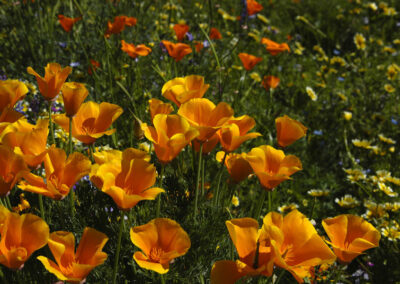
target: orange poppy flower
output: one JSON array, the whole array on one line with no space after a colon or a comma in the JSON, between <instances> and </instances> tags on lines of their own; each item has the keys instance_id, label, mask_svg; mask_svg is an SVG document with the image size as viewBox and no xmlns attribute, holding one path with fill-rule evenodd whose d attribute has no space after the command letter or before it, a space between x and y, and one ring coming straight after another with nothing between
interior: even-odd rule
<instances>
[{"instance_id":1,"label":"orange poppy flower","mask_svg":"<svg viewBox=\"0 0 400 284\"><path fill-rule=\"evenodd\" d=\"M255 65L261 61L262 61L262 59L261 57L257 57L250 54L244 53L239 53L238 55L245 69L248 70L248 71L253 69Z\"/></svg>"},{"instance_id":2,"label":"orange poppy flower","mask_svg":"<svg viewBox=\"0 0 400 284\"><path fill-rule=\"evenodd\" d=\"M46 76L42 77L30 67L26 68L28 73L35 76L37 81L40 92L46 100L54 100L59 93L61 88L68 76L72 72L72 68L68 66L63 68L57 63L48 63L45 69L45 75Z\"/></svg>"},{"instance_id":3,"label":"orange poppy flower","mask_svg":"<svg viewBox=\"0 0 400 284\"><path fill-rule=\"evenodd\" d=\"M291 175L298 171L302 169L302 165L300 161L296 156L292 155L285 156L284 152L267 145L264 145L254 148L247 154L246 158L249 162L255 174L258 178L262 186L266 190L272 190L282 182L289 179Z\"/></svg>"},{"instance_id":4,"label":"orange poppy flower","mask_svg":"<svg viewBox=\"0 0 400 284\"><path fill-rule=\"evenodd\" d=\"M189 125L186 119L180 116L176 115L159 114L154 117L153 121L154 127L146 125L146 123L142 124L142 128L147 139L153 142L156 155L160 162L166 164L173 160L180 152L192 140L199 135L199 131Z\"/></svg>"},{"instance_id":5,"label":"orange poppy flower","mask_svg":"<svg viewBox=\"0 0 400 284\"><path fill-rule=\"evenodd\" d=\"M156 114L169 114L174 110L172 105L168 103L165 103L162 101L154 98L149 100L149 106L151 118L153 120Z\"/></svg>"},{"instance_id":6,"label":"orange poppy flower","mask_svg":"<svg viewBox=\"0 0 400 284\"><path fill-rule=\"evenodd\" d=\"M156 170L153 164L151 164L143 159L137 159L135 154L128 150L122 152L122 159L120 164L112 163L105 163L101 165L96 164L92 166L92 171L90 175L91 181L100 189L107 194L112 197L114 201L121 210L129 210L142 200L154 200L158 194L164 192L164 190L160 188L152 187L155 183L156 179Z\"/></svg>"},{"instance_id":7,"label":"orange poppy flower","mask_svg":"<svg viewBox=\"0 0 400 284\"><path fill-rule=\"evenodd\" d=\"M0 197L4 197L9 194L9 193L14 187L17 182L25 175L30 172L26 164L21 156L14 153L10 148L5 145L0 145L0 164L2 165L0 168Z\"/></svg>"},{"instance_id":8,"label":"orange poppy flower","mask_svg":"<svg viewBox=\"0 0 400 284\"><path fill-rule=\"evenodd\" d=\"M14 149L14 152L21 155L25 161L29 166L33 168L39 165L43 160L47 152L46 148L47 146L47 138L49 130L48 126L49 120L47 119L39 119L36 125L33 125L24 120L21 119L9 125L3 130L2 135L2 143Z\"/></svg>"},{"instance_id":9,"label":"orange poppy flower","mask_svg":"<svg viewBox=\"0 0 400 284\"><path fill-rule=\"evenodd\" d=\"M162 40L163 45L164 45L168 52L169 56L171 56L177 62L178 62L183 59L186 55L192 53L192 50L190 46L186 44L182 43L174 43L164 40Z\"/></svg>"},{"instance_id":10,"label":"orange poppy flower","mask_svg":"<svg viewBox=\"0 0 400 284\"><path fill-rule=\"evenodd\" d=\"M142 250L134 253L133 258L140 267L154 271L161 274L166 274L169 270L169 264L176 258L185 254L190 248L191 244L189 236L179 224L173 220L166 218L156 218L147 223L147 224L131 228L130 233L130 237L133 244Z\"/></svg>"},{"instance_id":11,"label":"orange poppy flower","mask_svg":"<svg viewBox=\"0 0 400 284\"><path fill-rule=\"evenodd\" d=\"M17 121L22 118L23 119L25 119L24 115L21 113L11 108L7 107L1 112L0 117L0 141L1 139L3 130L9 125Z\"/></svg>"},{"instance_id":12,"label":"orange poppy flower","mask_svg":"<svg viewBox=\"0 0 400 284\"><path fill-rule=\"evenodd\" d=\"M217 40L222 39L222 35L221 34L217 28L212 28L211 27L210 32L209 36L211 40L212 39Z\"/></svg>"},{"instance_id":13,"label":"orange poppy flower","mask_svg":"<svg viewBox=\"0 0 400 284\"><path fill-rule=\"evenodd\" d=\"M284 117L280 117L276 118L275 122L277 131L277 136L278 144L283 147L289 146L290 145L299 139L305 136L306 134L307 129L303 124L296 120L292 119L286 115L282 116Z\"/></svg>"},{"instance_id":14,"label":"orange poppy flower","mask_svg":"<svg viewBox=\"0 0 400 284\"><path fill-rule=\"evenodd\" d=\"M186 34L189 30L189 26L185 24L175 24L173 28L174 30L178 41L183 41L184 38Z\"/></svg>"},{"instance_id":15,"label":"orange poppy flower","mask_svg":"<svg viewBox=\"0 0 400 284\"><path fill-rule=\"evenodd\" d=\"M132 26L136 25L137 21L137 19L133 17L129 17L122 15L121 16L117 16L114 18L114 22L111 23L109 20L107 24L107 29L105 33L105 38L109 38L111 34L118 34L122 32L125 28L125 26Z\"/></svg>"},{"instance_id":16,"label":"orange poppy flower","mask_svg":"<svg viewBox=\"0 0 400 284\"><path fill-rule=\"evenodd\" d=\"M78 17L74 18L65 17L64 15L59 14L58 16L59 22L62 27L66 32L70 32L74 24L78 21L82 19L82 17Z\"/></svg>"},{"instance_id":17,"label":"orange poppy flower","mask_svg":"<svg viewBox=\"0 0 400 284\"><path fill-rule=\"evenodd\" d=\"M235 150L244 142L251 139L261 136L261 134L256 132L252 133L246 133L250 130L256 125L254 119L247 115L242 116L237 118L232 118L217 132L219 137L220 142L225 152L231 152Z\"/></svg>"},{"instance_id":18,"label":"orange poppy flower","mask_svg":"<svg viewBox=\"0 0 400 284\"><path fill-rule=\"evenodd\" d=\"M109 162L114 163L117 165L120 165L122 160L122 151L116 150L106 150L102 151L93 153L93 156L96 164L101 165ZM129 148L124 151L126 151L130 152L133 158L138 159L144 159L144 160L149 162L151 158L149 154L147 152L133 148Z\"/></svg>"},{"instance_id":19,"label":"orange poppy flower","mask_svg":"<svg viewBox=\"0 0 400 284\"><path fill-rule=\"evenodd\" d=\"M268 91L271 89L273 89L277 88L280 82L280 79L278 77L272 76L264 76L262 82L263 87Z\"/></svg>"},{"instance_id":20,"label":"orange poppy flower","mask_svg":"<svg viewBox=\"0 0 400 284\"><path fill-rule=\"evenodd\" d=\"M13 108L16 103L20 100L22 100L29 91L27 87L23 82L16 80L3 80L5 81L0 81L0 112L4 112L3 111L6 107Z\"/></svg>"},{"instance_id":21,"label":"orange poppy flower","mask_svg":"<svg viewBox=\"0 0 400 284\"><path fill-rule=\"evenodd\" d=\"M238 280L244 276L252 276L263 275L268 277L272 275L274 261L271 249L266 243L261 241L266 237L262 234L258 234L259 226L257 220L250 218L242 218L238 219L233 219L225 222L227 227L232 241L235 246L240 260L233 261L227 260L217 261L213 266L211 272L211 284L234 284Z\"/></svg>"},{"instance_id":22,"label":"orange poppy flower","mask_svg":"<svg viewBox=\"0 0 400 284\"><path fill-rule=\"evenodd\" d=\"M238 183L247 178L248 178L249 175L253 173L253 170L246 158L246 154L244 153L238 154L234 153L230 153L226 155L225 161L224 163L227 169L232 180L236 183ZM225 152L221 151L217 153L216 158L217 162L222 162Z\"/></svg>"},{"instance_id":23,"label":"orange poppy flower","mask_svg":"<svg viewBox=\"0 0 400 284\"><path fill-rule=\"evenodd\" d=\"M110 135L114 133L116 129L107 130L111 125L123 112L122 108L114 104L103 102L100 104L90 101L81 105L81 106L76 114L73 118L72 125L72 136L74 137L83 143L88 144L92 144L99 138L104 135ZM65 131L69 132L69 118L64 114L53 116L55 122L62 127Z\"/></svg>"},{"instance_id":24,"label":"orange poppy flower","mask_svg":"<svg viewBox=\"0 0 400 284\"><path fill-rule=\"evenodd\" d=\"M201 143L202 145L202 154L205 155L209 154L217 145L219 141L219 137L216 132L214 135L209 138L205 141L201 142L196 139L192 141L191 140L191 144L194 148L197 153L200 151Z\"/></svg>"},{"instance_id":25,"label":"orange poppy flower","mask_svg":"<svg viewBox=\"0 0 400 284\"><path fill-rule=\"evenodd\" d=\"M199 53L204 47L204 46L203 42L195 41L194 40L195 46L196 53L197 52Z\"/></svg>"},{"instance_id":26,"label":"orange poppy flower","mask_svg":"<svg viewBox=\"0 0 400 284\"><path fill-rule=\"evenodd\" d=\"M75 82L66 82L61 89L64 104L64 108L67 116L69 117L73 117L78 111L81 106L81 105L88 95L88 91L85 86L84 84Z\"/></svg>"},{"instance_id":27,"label":"orange poppy flower","mask_svg":"<svg viewBox=\"0 0 400 284\"><path fill-rule=\"evenodd\" d=\"M75 238L72 232L58 231L51 233L48 241L48 245L55 259L55 262L44 256L38 256L37 259L44 265L45 269L56 276L59 280L68 282L69 283L84 283L87 276L95 267L103 264L107 257L107 253L103 252L102 250L108 239L106 235L90 227L86 227L80 240L80 241L75 254Z\"/></svg>"},{"instance_id":28,"label":"orange poppy flower","mask_svg":"<svg viewBox=\"0 0 400 284\"><path fill-rule=\"evenodd\" d=\"M101 63L93 59L90 59L90 66L88 68L88 74L90 75L94 74L92 73L102 65L99 64Z\"/></svg>"},{"instance_id":29,"label":"orange poppy flower","mask_svg":"<svg viewBox=\"0 0 400 284\"><path fill-rule=\"evenodd\" d=\"M11 212L3 206L0 206L1 241L0 242L0 263L11 269L21 269L25 263L34 252L47 244L49 233L49 228L45 221L36 215L30 214L25 214L21 215Z\"/></svg>"},{"instance_id":30,"label":"orange poppy flower","mask_svg":"<svg viewBox=\"0 0 400 284\"><path fill-rule=\"evenodd\" d=\"M66 197L69 193L72 186L84 176L90 173L91 167L91 162L87 157L80 153L75 152L67 157L63 149L56 148L53 146L48 151L44 161L45 171L46 175L45 178L31 174L23 176L27 180L19 183L18 187L25 191L27 191L43 195L56 200L60 200Z\"/></svg>"},{"instance_id":31,"label":"orange poppy flower","mask_svg":"<svg viewBox=\"0 0 400 284\"><path fill-rule=\"evenodd\" d=\"M143 44L138 45L136 46L133 44L126 43L124 40L121 40L121 44L122 44L121 50L128 54L131 58L135 58L138 56L146 56L152 51L151 48L148 47Z\"/></svg>"},{"instance_id":32,"label":"orange poppy flower","mask_svg":"<svg viewBox=\"0 0 400 284\"><path fill-rule=\"evenodd\" d=\"M254 0L247 0L247 12L249 16L253 15L263 10L263 6L259 3Z\"/></svg>"},{"instance_id":33,"label":"orange poppy flower","mask_svg":"<svg viewBox=\"0 0 400 284\"><path fill-rule=\"evenodd\" d=\"M324 228L329 237L330 242L326 242L333 247L334 252L341 262L345 263L349 263L364 251L371 248L378 247L381 236L378 230L373 227L374 226L362 218L358 216L347 214L345 214L330 218L325 219L321 222Z\"/></svg>"},{"instance_id":34,"label":"orange poppy flower","mask_svg":"<svg viewBox=\"0 0 400 284\"><path fill-rule=\"evenodd\" d=\"M337 258L318 234L311 222L301 212L294 210L284 217L280 214L276 212L270 212L264 218L260 234L266 237L260 241L260 246L264 243L269 244L273 252L275 265L280 267L289 271L299 283L304 283L303 279L307 277L311 278L312 274L312 270L314 266L333 263Z\"/></svg>"},{"instance_id":35,"label":"orange poppy flower","mask_svg":"<svg viewBox=\"0 0 400 284\"><path fill-rule=\"evenodd\" d=\"M194 98L202 98L204 94L209 88L209 84L204 84L204 77L197 75L191 75L184 77L178 77L171 80L165 83L162 88L162 95L166 98L172 101L179 107L184 103Z\"/></svg>"},{"instance_id":36,"label":"orange poppy flower","mask_svg":"<svg viewBox=\"0 0 400 284\"><path fill-rule=\"evenodd\" d=\"M280 44L273 41L267 38L262 38L261 43L265 45L268 52L273 56L275 56L282 52L286 51L290 52L290 49L287 43L282 43Z\"/></svg>"}]
</instances>

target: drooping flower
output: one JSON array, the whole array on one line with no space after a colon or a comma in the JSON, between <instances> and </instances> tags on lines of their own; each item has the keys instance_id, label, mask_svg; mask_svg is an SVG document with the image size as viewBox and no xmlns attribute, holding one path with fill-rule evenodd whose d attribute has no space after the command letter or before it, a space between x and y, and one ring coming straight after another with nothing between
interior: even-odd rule
<instances>
[{"instance_id":1,"label":"drooping flower","mask_svg":"<svg viewBox=\"0 0 400 284\"><path fill-rule=\"evenodd\" d=\"M18 80L3 80L5 81L0 81L0 113L4 111L7 107L9 108L13 108L14 106L18 101L23 99L28 92L29 91L26 85L22 82Z\"/></svg>"},{"instance_id":2,"label":"drooping flower","mask_svg":"<svg viewBox=\"0 0 400 284\"><path fill-rule=\"evenodd\" d=\"M280 44L271 40L267 38L262 38L261 43L265 45L268 52L273 56L275 56L282 52L286 51L290 52L290 49L287 43L280 43Z\"/></svg>"},{"instance_id":3,"label":"drooping flower","mask_svg":"<svg viewBox=\"0 0 400 284\"><path fill-rule=\"evenodd\" d=\"M67 157L66 153L62 149L56 148L53 145L48 151L44 160L45 174L45 178L40 177L30 173L30 174L24 176L25 181L20 182L18 185L22 190L40 194L56 200L60 200L66 197L69 193L72 186L84 176L90 173L91 163L87 157L80 153L75 152Z\"/></svg>"},{"instance_id":4,"label":"drooping flower","mask_svg":"<svg viewBox=\"0 0 400 284\"><path fill-rule=\"evenodd\" d=\"M268 91L271 89L275 89L279 86L280 80L279 78L271 75L267 76L264 76L262 82L263 87Z\"/></svg>"},{"instance_id":5,"label":"drooping flower","mask_svg":"<svg viewBox=\"0 0 400 284\"><path fill-rule=\"evenodd\" d=\"M245 53L239 53L238 55L245 69L248 70L248 71L253 69L256 64L262 61L262 59L261 57L257 57L253 55Z\"/></svg>"},{"instance_id":6,"label":"drooping flower","mask_svg":"<svg viewBox=\"0 0 400 284\"><path fill-rule=\"evenodd\" d=\"M0 145L0 164L2 165L0 168L0 196L4 197L13 189L15 184L26 174L30 171L29 170L25 162L21 156L14 153L12 149L11 149L5 145Z\"/></svg>"},{"instance_id":7,"label":"drooping flower","mask_svg":"<svg viewBox=\"0 0 400 284\"><path fill-rule=\"evenodd\" d=\"M165 103L162 101L154 98L149 100L149 106L151 118L152 121L154 119L155 115L160 114L169 114L174 110L172 105L168 103Z\"/></svg>"},{"instance_id":8,"label":"drooping flower","mask_svg":"<svg viewBox=\"0 0 400 284\"><path fill-rule=\"evenodd\" d=\"M136 46L133 44L127 43L123 40L121 40L121 46L122 44L121 50L128 54L131 58L135 58L138 56L146 56L152 51L151 48L148 47L143 44L138 45Z\"/></svg>"},{"instance_id":9,"label":"drooping flower","mask_svg":"<svg viewBox=\"0 0 400 284\"><path fill-rule=\"evenodd\" d=\"M178 111L179 115L187 119L189 123L199 131L200 135L195 139L204 142L205 142L213 136L233 115L233 109L227 104L223 102L219 103L217 106L209 100L204 98L196 98L190 100L183 104L181 106Z\"/></svg>"},{"instance_id":10,"label":"drooping flower","mask_svg":"<svg viewBox=\"0 0 400 284\"><path fill-rule=\"evenodd\" d=\"M0 263L11 269L21 269L26 261L28 260L32 253L46 245L49 237L49 228L45 221L36 215L30 214L25 214L21 215L11 212L3 206L0 206L0 222L1 228L0 232L1 236L0 247Z\"/></svg>"},{"instance_id":11,"label":"drooping flower","mask_svg":"<svg viewBox=\"0 0 400 284\"><path fill-rule=\"evenodd\" d=\"M91 144L104 135L110 135L116 131L116 129L107 130L111 125L123 112L122 108L114 104L103 102L100 104L90 101L81 105L81 106L76 114L73 118L72 125L72 136L74 137L83 143L87 144ZM55 122L62 127L65 131L69 132L69 118L64 114L63 114L53 116Z\"/></svg>"},{"instance_id":12,"label":"drooping flower","mask_svg":"<svg viewBox=\"0 0 400 284\"><path fill-rule=\"evenodd\" d=\"M169 56L171 56L177 62L178 62L184 58L187 55L191 53L192 53L192 49L189 45L182 43L173 43L169 41L163 40L162 41L163 45L164 45L168 52Z\"/></svg>"},{"instance_id":13,"label":"drooping flower","mask_svg":"<svg viewBox=\"0 0 400 284\"><path fill-rule=\"evenodd\" d=\"M60 14L59 13L58 18L59 22L62 27L66 32L70 32L71 31L73 27L76 22L82 19L82 17L70 18Z\"/></svg>"},{"instance_id":14,"label":"drooping flower","mask_svg":"<svg viewBox=\"0 0 400 284\"><path fill-rule=\"evenodd\" d=\"M266 190L272 190L282 182L289 179L291 175L298 171L302 169L302 165L300 161L297 157L293 155L289 155L285 156L284 152L267 145L264 145L254 148L245 156L248 161L253 169L254 173L258 178L262 186Z\"/></svg>"},{"instance_id":15,"label":"drooping flower","mask_svg":"<svg viewBox=\"0 0 400 284\"><path fill-rule=\"evenodd\" d=\"M246 158L246 154L244 153L239 154L235 153L230 153L226 155L224 163L232 180L236 183L238 183L245 179L252 173L253 173L253 170ZM216 158L217 162L222 162L225 152L221 151L217 153Z\"/></svg>"},{"instance_id":16,"label":"drooping flower","mask_svg":"<svg viewBox=\"0 0 400 284\"><path fill-rule=\"evenodd\" d=\"M190 248L191 244L189 236L179 224L173 220L166 218L158 218L152 220L147 224L131 228L130 233L131 240L133 244L141 249L141 251L137 251L133 256L134 259L139 266L145 269L149 269L161 274L166 274L169 270L169 264L176 258L185 254Z\"/></svg>"},{"instance_id":17,"label":"drooping flower","mask_svg":"<svg viewBox=\"0 0 400 284\"><path fill-rule=\"evenodd\" d=\"M114 201L121 210L129 210L142 200L154 200L158 194L164 192L164 190L156 187L151 187L155 184L156 178L156 170L153 164L151 164L143 159L138 159L135 153L134 153L128 149L122 152L122 159L120 164L110 162L99 165L96 164L92 166L92 170L90 176L91 181L102 191L112 197Z\"/></svg>"},{"instance_id":18,"label":"drooping flower","mask_svg":"<svg viewBox=\"0 0 400 284\"><path fill-rule=\"evenodd\" d=\"M371 248L378 247L381 236L378 230L373 227L373 225L366 221L361 217L348 214L344 214L331 218L323 219L322 224L330 240L328 243L332 246L335 253L341 262L345 263L349 263L364 251Z\"/></svg>"},{"instance_id":19,"label":"drooping flower","mask_svg":"<svg viewBox=\"0 0 400 284\"><path fill-rule=\"evenodd\" d=\"M142 128L147 139L153 142L156 155L160 162L165 164L173 160L187 144L200 134L197 130L189 125L186 119L180 116L176 115L159 114L154 117L153 121L154 127L143 124Z\"/></svg>"},{"instance_id":20,"label":"drooping flower","mask_svg":"<svg viewBox=\"0 0 400 284\"><path fill-rule=\"evenodd\" d=\"M178 77L171 80L165 83L162 88L162 95L166 98L174 102L178 107L182 104L194 98L202 98L204 94L209 88L209 84L204 84L204 77L197 75L191 75L184 77Z\"/></svg>"},{"instance_id":21,"label":"drooping flower","mask_svg":"<svg viewBox=\"0 0 400 284\"><path fill-rule=\"evenodd\" d=\"M256 14L261 11L263 10L263 6L259 3L254 0L247 0L247 12L249 16Z\"/></svg>"},{"instance_id":22,"label":"drooping flower","mask_svg":"<svg viewBox=\"0 0 400 284\"><path fill-rule=\"evenodd\" d=\"M286 115L282 116L284 117L279 117L275 119L276 128L277 132L277 136L278 144L283 147L286 147L290 145L299 139L305 136L306 134L307 128L300 122L291 118Z\"/></svg>"},{"instance_id":23,"label":"drooping flower","mask_svg":"<svg viewBox=\"0 0 400 284\"><path fill-rule=\"evenodd\" d=\"M35 71L30 67L26 68L28 73L35 76L37 81L40 92L46 100L54 100L59 93L63 84L73 69L69 66L63 68L57 63L48 63L45 69L45 75L46 76L42 77Z\"/></svg>"},{"instance_id":24,"label":"drooping flower","mask_svg":"<svg viewBox=\"0 0 400 284\"><path fill-rule=\"evenodd\" d=\"M186 34L189 30L189 26L185 24L175 24L173 27L174 30L178 41L183 41L184 38Z\"/></svg>"},{"instance_id":25,"label":"drooping flower","mask_svg":"<svg viewBox=\"0 0 400 284\"><path fill-rule=\"evenodd\" d=\"M222 35L221 34L217 28L212 28L211 27L210 32L209 36L211 40L212 39L217 40L222 39Z\"/></svg>"},{"instance_id":26,"label":"drooping flower","mask_svg":"<svg viewBox=\"0 0 400 284\"><path fill-rule=\"evenodd\" d=\"M38 256L37 259L44 265L45 269L56 276L59 280L68 282L69 283L83 283L88 274L97 266L102 265L107 258L107 253L103 252L102 250L108 239L106 235L90 227L86 227L81 238L75 253L75 238L72 232L58 231L51 233L48 241L48 245L54 257L55 262L44 256Z\"/></svg>"},{"instance_id":27,"label":"drooping flower","mask_svg":"<svg viewBox=\"0 0 400 284\"><path fill-rule=\"evenodd\" d=\"M63 87L61 89L64 105L65 112L68 117L72 117L77 113L83 102L85 100L89 93L84 84L75 82L66 82L68 83L64 83Z\"/></svg>"},{"instance_id":28,"label":"drooping flower","mask_svg":"<svg viewBox=\"0 0 400 284\"><path fill-rule=\"evenodd\" d=\"M137 21L137 19L133 17L129 17L122 15L121 16L117 16L115 17L113 22L108 21L107 25L107 29L105 33L105 38L109 38L111 34L118 34L122 32L125 28L125 26L132 26L136 25Z\"/></svg>"}]
</instances>

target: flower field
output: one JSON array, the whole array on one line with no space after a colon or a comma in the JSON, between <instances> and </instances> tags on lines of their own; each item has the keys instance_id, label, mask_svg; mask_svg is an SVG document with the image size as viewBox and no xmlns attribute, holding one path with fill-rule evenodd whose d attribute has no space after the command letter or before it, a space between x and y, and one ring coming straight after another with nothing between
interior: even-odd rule
<instances>
[{"instance_id":1,"label":"flower field","mask_svg":"<svg viewBox=\"0 0 400 284\"><path fill-rule=\"evenodd\" d=\"M1 0L0 10L0 283L206 283L219 284L242 283L400 283L400 155L397 143L400 139L400 2L393 0L378 1L354 0L243 0L227 1L205 0L132 1L116 0Z\"/></svg>"}]
</instances>

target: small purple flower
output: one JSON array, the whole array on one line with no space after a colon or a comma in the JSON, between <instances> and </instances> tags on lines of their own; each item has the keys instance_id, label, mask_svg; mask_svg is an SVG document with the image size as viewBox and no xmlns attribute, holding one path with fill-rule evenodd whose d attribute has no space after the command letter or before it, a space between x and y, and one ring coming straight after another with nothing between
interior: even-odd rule
<instances>
[{"instance_id":1,"label":"small purple flower","mask_svg":"<svg viewBox=\"0 0 400 284\"><path fill-rule=\"evenodd\" d=\"M336 49L333 50L334 55L340 55L340 51Z\"/></svg>"},{"instance_id":2,"label":"small purple flower","mask_svg":"<svg viewBox=\"0 0 400 284\"><path fill-rule=\"evenodd\" d=\"M188 41L192 41L193 39L193 35L190 33L188 32L185 34L188 40Z\"/></svg>"},{"instance_id":3,"label":"small purple flower","mask_svg":"<svg viewBox=\"0 0 400 284\"><path fill-rule=\"evenodd\" d=\"M66 42L58 42L58 45L63 48L66 48L67 44Z\"/></svg>"},{"instance_id":4,"label":"small purple flower","mask_svg":"<svg viewBox=\"0 0 400 284\"><path fill-rule=\"evenodd\" d=\"M80 66L80 63L78 62L71 62L70 65L72 67L76 67Z\"/></svg>"},{"instance_id":5,"label":"small purple flower","mask_svg":"<svg viewBox=\"0 0 400 284\"><path fill-rule=\"evenodd\" d=\"M163 45L163 41L162 43L161 41L159 45L162 50L162 52L166 53L167 51L167 50L164 44Z\"/></svg>"},{"instance_id":6,"label":"small purple flower","mask_svg":"<svg viewBox=\"0 0 400 284\"><path fill-rule=\"evenodd\" d=\"M323 131L321 130L314 130L313 133L314 135L318 135L319 136L323 135Z\"/></svg>"},{"instance_id":7,"label":"small purple flower","mask_svg":"<svg viewBox=\"0 0 400 284\"><path fill-rule=\"evenodd\" d=\"M341 83L342 82L345 80L343 77L338 77L338 79Z\"/></svg>"}]
</instances>

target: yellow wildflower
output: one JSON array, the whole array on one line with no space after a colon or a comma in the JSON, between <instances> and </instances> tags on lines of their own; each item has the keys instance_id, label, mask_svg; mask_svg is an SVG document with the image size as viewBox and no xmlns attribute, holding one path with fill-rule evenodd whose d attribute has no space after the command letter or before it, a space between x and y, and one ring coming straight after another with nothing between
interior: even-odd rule
<instances>
[{"instance_id":1,"label":"yellow wildflower","mask_svg":"<svg viewBox=\"0 0 400 284\"><path fill-rule=\"evenodd\" d=\"M336 198L335 201L338 205L344 208L353 208L359 205L360 203L357 199L352 196L348 194L345 195L345 196L339 199L340 198Z\"/></svg>"},{"instance_id":2,"label":"yellow wildflower","mask_svg":"<svg viewBox=\"0 0 400 284\"><path fill-rule=\"evenodd\" d=\"M358 50L364 50L366 47L366 40L364 36L362 34L358 33L354 36L353 40Z\"/></svg>"}]
</instances>

